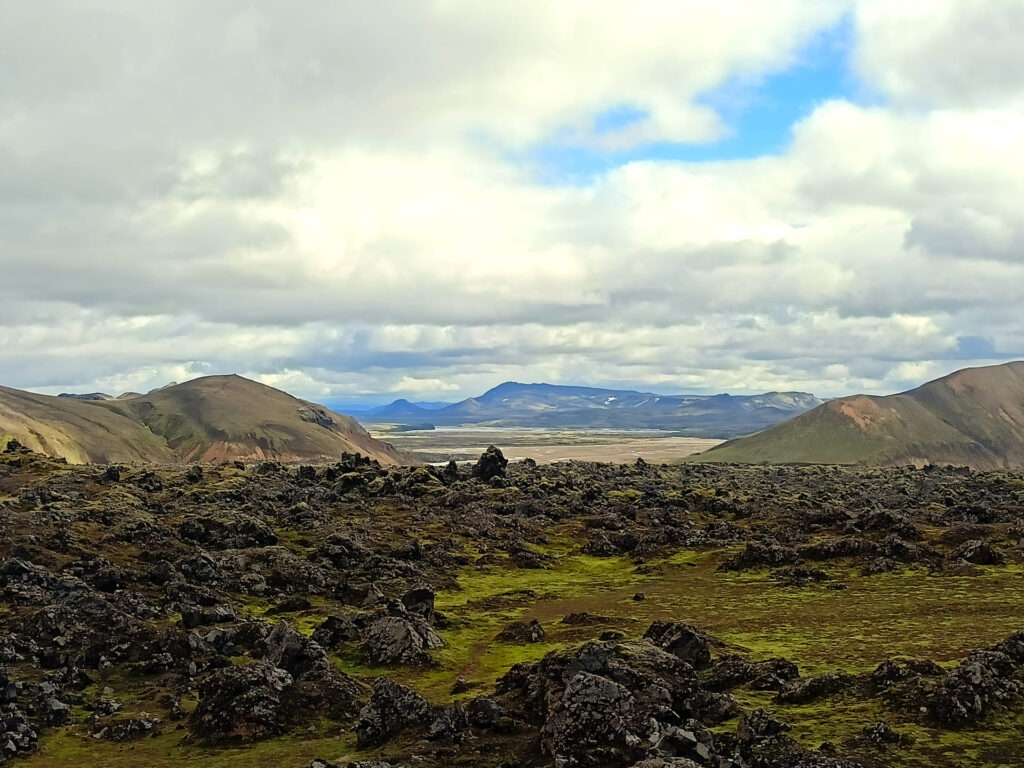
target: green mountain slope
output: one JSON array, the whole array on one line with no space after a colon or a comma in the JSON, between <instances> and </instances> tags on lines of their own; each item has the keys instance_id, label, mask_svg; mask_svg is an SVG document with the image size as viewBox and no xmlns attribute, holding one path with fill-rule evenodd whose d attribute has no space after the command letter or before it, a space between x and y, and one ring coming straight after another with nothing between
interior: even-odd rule
<instances>
[{"instance_id":1,"label":"green mountain slope","mask_svg":"<svg viewBox=\"0 0 1024 768\"><path fill-rule=\"evenodd\" d=\"M690 459L703 462L770 463L817 463L889 465L937 463L969 466L980 470L1024 466L1024 361L962 370L905 393L882 397L860 395L832 400L790 421L754 435L725 443Z\"/></svg>"},{"instance_id":2,"label":"green mountain slope","mask_svg":"<svg viewBox=\"0 0 1024 768\"><path fill-rule=\"evenodd\" d=\"M305 460L336 458L344 452L358 452L389 464L401 463L402 457L388 444L371 437L354 419L238 376L212 376L156 390L148 394L105 400L93 400L46 396L0 387L0 445L13 438L33 449L76 463L138 461L163 463L216 462L243 459Z\"/></svg>"}]
</instances>

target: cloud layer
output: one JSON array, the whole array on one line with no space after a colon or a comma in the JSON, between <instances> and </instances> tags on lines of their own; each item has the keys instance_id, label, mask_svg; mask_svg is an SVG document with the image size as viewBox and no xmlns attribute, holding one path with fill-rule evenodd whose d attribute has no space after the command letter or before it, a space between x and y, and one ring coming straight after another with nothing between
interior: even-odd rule
<instances>
[{"instance_id":1,"label":"cloud layer","mask_svg":"<svg viewBox=\"0 0 1024 768\"><path fill-rule=\"evenodd\" d=\"M1024 277L1024 57L1009 32L1020 27L1020 4L1009 0L921 2L651 2L515 2L164 3L109 0L87 4L41 2L0 5L0 364L4 384L41 390L141 390L204 373L238 371L309 397L355 400L368 393L393 392L427 399L465 396L509 378L706 391L811 390L822 394L891 390L969 364L1024 354L1017 304ZM713 142L731 130L705 97L735 81L754 83L796 65L811 41L840 25L850 28L851 97L821 103L793 127L792 142L782 154L720 163L643 159L650 144ZM537 160L554 143L635 158L586 179L553 183Z\"/></svg>"}]
</instances>

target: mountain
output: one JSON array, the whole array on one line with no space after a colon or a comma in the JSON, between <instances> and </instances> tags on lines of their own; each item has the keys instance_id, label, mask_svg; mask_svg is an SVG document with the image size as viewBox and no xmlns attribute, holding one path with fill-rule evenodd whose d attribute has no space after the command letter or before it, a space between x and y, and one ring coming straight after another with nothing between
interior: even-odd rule
<instances>
[{"instance_id":1,"label":"mountain","mask_svg":"<svg viewBox=\"0 0 1024 768\"><path fill-rule=\"evenodd\" d=\"M1024 467L1024 361L962 370L903 393L879 397L859 395L832 400L792 420L755 435L730 441L692 458L697 461L751 463L814 463L888 465L952 464L981 469Z\"/></svg>"},{"instance_id":2,"label":"mountain","mask_svg":"<svg viewBox=\"0 0 1024 768\"><path fill-rule=\"evenodd\" d=\"M63 398L69 398L83 400L108 400L113 399L110 395L102 393L74 394L76 393L62 393L57 396Z\"/></svg>"},{"instance_id":3,"label":"mountain","mask_svg":"<svg viewBox=\"0 0 1024 768\"><path fill-rule=\"evenodd\" d=\"M364 420L382 422L423 422L441 426L472 424L494 426L593 429L667 429L701 437L733 437L754 432L779 423L818 405L823 401L807 393L775 392L752 396L713 395L663 395L636 391L542 384L506 382L475 398L471 398L439 408L430 409L402 400L366 413Z\"/></svg>"},{"instance_id":4,"label":"mountain","mask_svg":"<svg viewBox=\"0 0 1024 768\"><path fill-rule=\"evenodd\" d=\"M401 463L402 457L389 445L373 438L353 419L250 380L234 375L206 377L156 390L144 395L132 395L111 399L55 397L0 387L0 446L14 438L29 448L76 463L100 463L142 461L160 463L216 462L243 459L308 460L337 458L344 452L358 452L388 464Z\"/></svg>"}]
</instances>

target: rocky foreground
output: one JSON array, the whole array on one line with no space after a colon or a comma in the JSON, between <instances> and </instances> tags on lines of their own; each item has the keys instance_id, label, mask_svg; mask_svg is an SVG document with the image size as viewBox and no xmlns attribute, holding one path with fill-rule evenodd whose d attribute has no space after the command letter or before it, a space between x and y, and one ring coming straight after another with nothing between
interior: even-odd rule
<instances>
[{"instance_id":1,"label":"rocky foreground","mask_svg":"<svg viewBox=\"0 0 1024 768\"><path fill-rule=\"evenodd\" d=\"M939 602L974 585L1019 581L1024 531L1024 476L937 468L880 470L572 464L509 464L492 448L472 466L394 468L351 455L331 465L233 464L200 467L73 467L12 444L0 457L0 664L0 761L22 759L25 765L173 765L194 757L218 765L488 766L787 767L1020 764L1024 756L1018 733L1024 709L1024 631L1001 631L1024 603L1014 586L977 590L991 620L967 627L955 614L917 616L898 596L926 581ZM893 596L893 616L943 657L845 655L850 664L811 670L747 638L770 636L775 600L809 621L794 647L866 642L843 629L843 615L871 609L863 595ZM733 626L746 601L766 610L763 626ZM706 596L718 584L729 590L729 606ZM963 650L951 636L977 640Z\"/></svg>"}]
</instances>

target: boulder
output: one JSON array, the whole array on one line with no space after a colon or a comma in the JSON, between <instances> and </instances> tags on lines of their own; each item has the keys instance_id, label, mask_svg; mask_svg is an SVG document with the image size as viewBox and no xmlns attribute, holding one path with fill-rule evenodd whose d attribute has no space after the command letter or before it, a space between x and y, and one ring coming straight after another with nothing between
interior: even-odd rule
<instances>
[{"instance_id":1,"label":"boulder","mask_svg":"<svg viewBox=\"0 0 1024 768\"><path fill-rule=\"evenodd\" d=\"M508 461L497 447L492 445L487 448L474 465L472 470L473 476L485 482L489 481L496 477L504 477L506 473L506 469Z\"/></svg>"},{"instance_id":2,"label":"boulder","mask_svg":"<svg viewBox=\"0 0 1024 768\"><path fill-rule=\"evenodd\" d=\"M38 749L38 733L22 712L15 707L9 707L0 717L0 762L17 757L22 757Z\"/></svg>"},{"instance_id":3,"label":"boulder","mask_svg":"<svg viewBox=\"0 0 1024 768\"><path fill-rule=\"evenodd\" d=\"M419 586L404 593L400 599L408 613L419 617L432 624L435 617L435 591L430 586Z\"/></svg>"},{"instance_id":4,"label":"boulder","mask_svg":"<svg viewBox=\"0 0 1024 768\"><path fill-rule=\"evenodd\" d=\"M854 737L848 740L845 744L852 748L859 748L868 747L876 749L886 749L891 747L911 744L915 741L911 736L898 732L885 722L875 722L865 727Z\"/></svg>"},{"instance_id":5,"label":"boulder","mask_svg":"<svg viewBox=\"0 0 1024 768\"><path fill-rule=\"evenodd\" d=\"M853 679L847 675L840 673L831 673L818 676L794 680L786 684L776 696L776 700L781 703L792 704L805 704L849 688L853 683Z\"/></svg>"},{"instance_id":6,"label":"boulder","mask_svg":"<svg viewBox=\"0 0 1024 768\"><path fill-rule=\"evenodd\" d=\"M544 629L536 619L532 619L528 622L522 621L512 622L504 627L494 639L498 642L512 644L521 644L536 643L544 641L546 637Z\"/></svg>"},{"instance_id":7,"label":"boulder","mask_svg":"<svg viewBox=\"0 0 1024 768\"><path fill-rule=\"evenodd\" d=\"M295 679L299 679L312 670L326 670L329 666L329 662L323 649L315 642L294 630L287 622L280 621L263 642L264 660L276 667L284 670Z\"/></svg>"},{"instance_id":8,"label":"boulder","mask_svg":"<svg viewBox=\"0 0 1024 768\"><path fill-rule=\"evenodd\" d=\"M312 606L310 602L307 598L300 596L294 596L285 599L270 608L266 612L267 615L277 615L305 611L309 610Z\"/></svg>"},{"instance_id":9,"label":"boulder","mask_svg":"<svg viewBox=\"0 0 1024 768\"><path fill-rule=\"evenodd\" d=\"M559 759L589 753L598 761L610 751L626 753L640 745L651 735L649 724L638 712L634 698L626 687L608 678L580 671L569 680L561 696L554 704L541 730L543 750L552 756L557 764Z\"/></svg>"},{"instance_id":10,"label":"boulder","mask_svg":"<svg viewBox=\"0 0 1024 768\"><path fill-rule=\"evenodd\" d=\"M517 664L499 681L497 698L500 704L519 719L540 724L543 749L554 758L557 765L585 765L594 764L624 766L642 757L658 743L675 744L672 727L680 725L686 704L699 689L694 670L690 664L648 642L636 643L608 640L588 642L576 650L552 652L534 665ZM684 730L694 733L701 729L699 724L689 722ZM687 740L680 735L679 744Z\"/></svg>"},{"instance_id":11,"label":"boulder","mask_svg":"<svg viewBox=\"0 0 1024 768\"><path fill-rule=\"evenodd\" d=\"M953 556L975 565L998 565L1005 562L1005 556L987 541L973 539L965 542L956 549Z\"/></svg>"},{"instance_id":12,"label":"boulder","mask_svg":"<svg viewBox=\"0 0 1024 768\"><path fill-rule=\"evenodd\" d=\"M470 727L469 718L465 708L461 703L457 702L440 711L427 729L427 739L434 741L444 740L450 742L460 742Z\"/></svg>"},{"instance_id":13,"label":"boulder","mask_svg":"<svg viewBox=\"0 0 1024 768\"><path fill-rule=\"evenodd\" d=\"M442 647L444 642L425 621L417 617L390 615L383 615L370 622L363 633L362 652L367 661L374 664L389 665L399 664L417 666L429 665L431 660L427 651Z\"/></svg>"},{"instance_id":14,"label":"boulder","mask_svg":"<svg viewBox=\"0 0 1024 768\"><path fill-rule=\"evenodd\" d=\"M359 747L375 746L385 742L397 733L407 727L425 722L430 713L430 706L424 698L411 689L386 678L379 678L374 681L372 697L361 711L355 727Z\"/></svg>"},{"instance_id":15,"label":"boulder","mask_svg":"<svg viewBox=\"0 0 1024 768\"><path fill-rule=\"evenodd\" d=\"M357 642L361 639L361 634L358 626L353 618L347 615L330 615L314 630L311 639L322 647L331 650L336 649L344 643Z\"/></svg>"},{"instance_id":16,"label":"boulder","mask_svg":"<svg viewBox=\"0 0 1024 768\"><path fill-rule=\"evenodd\" d=\"M730 654L718 658L712 666L704 684L706 688L716 691L723 691L746 685L756 690L777 690L783 687L786 683L799 677L799 670L795 664L783 658L773 658L755 662L738 655Z\"/></svg>"},{"instance_id":17,"label":"boulder","mask_svg":"<svg viewBox=\"0 0 1024 768\"><path fill-rule=\"evenodd\" d=\"M197 605L182 605L180 609L181 619L181 625L188 630L201 626L233 622L237 619L234 609L230 605L220 604L208 608L204 608Z\"/></svg>"},{"instance_id":18,"label":"boulder","mask_svg":"<svg viewBox=\"0 0 1024 768\"><path fill-rule=\"evenodd\" d=\"M160 720L144 713L136 718L123 718L98 720L90 726L90 734L92 738L121 743L133 742L158 733Z\"/></svg>"},{"instance_id":19,"label":"boulder","mask_svg":"<svg viewBox=\"0 0 1024 768\"><path fill-rule=\"evenodd\" d=\"M744 570L762 567L776 567L794 564L798 558L798 551L775 542L760 543L754 542L747 545L743 551L722 563L718 570L723 571Z\"/></svg>"},{"instance_id":20,"label":"boulder","mask_svg":"<svg viewBox=\"0 0 1024 768\"><path fill-rule=\"evenodd\" d=\"M937 721L943 726L961 726L979 719L994 707L1020 697L1022 684L1013 678L1015 667L1010 657L1000 651L980 650L973 652L952 671L934 694L927 706Z\"/></svg>"},{"instance_id":21,"label":"boulder","mask_svg":"<svg viewBox=\"0 0 1024 768\"><path fill-rule=\"evenodd\" d=\"M644 639L650 641L658 647L689 663L696 669L701 669L709 666L711 660L709 639L705 633L691 625L678 622L653 622L644 635Z\"/></svg>"},{"instance_id":22,"label":"boulder","mask_svg":"<svg viewBox=\"0 0 1024 768\"><path fill-rule=\"evenodd\" d=\"M238 667L228 667L215 671L199 684L199 701L191 719L191 729L200 740L210 743L233 742L251 742L280 734L287 729L289 723L287 710L284 703L284 693L293 683L293 677L288 672L265 661Z\"/></svg>"}]
</instances>

